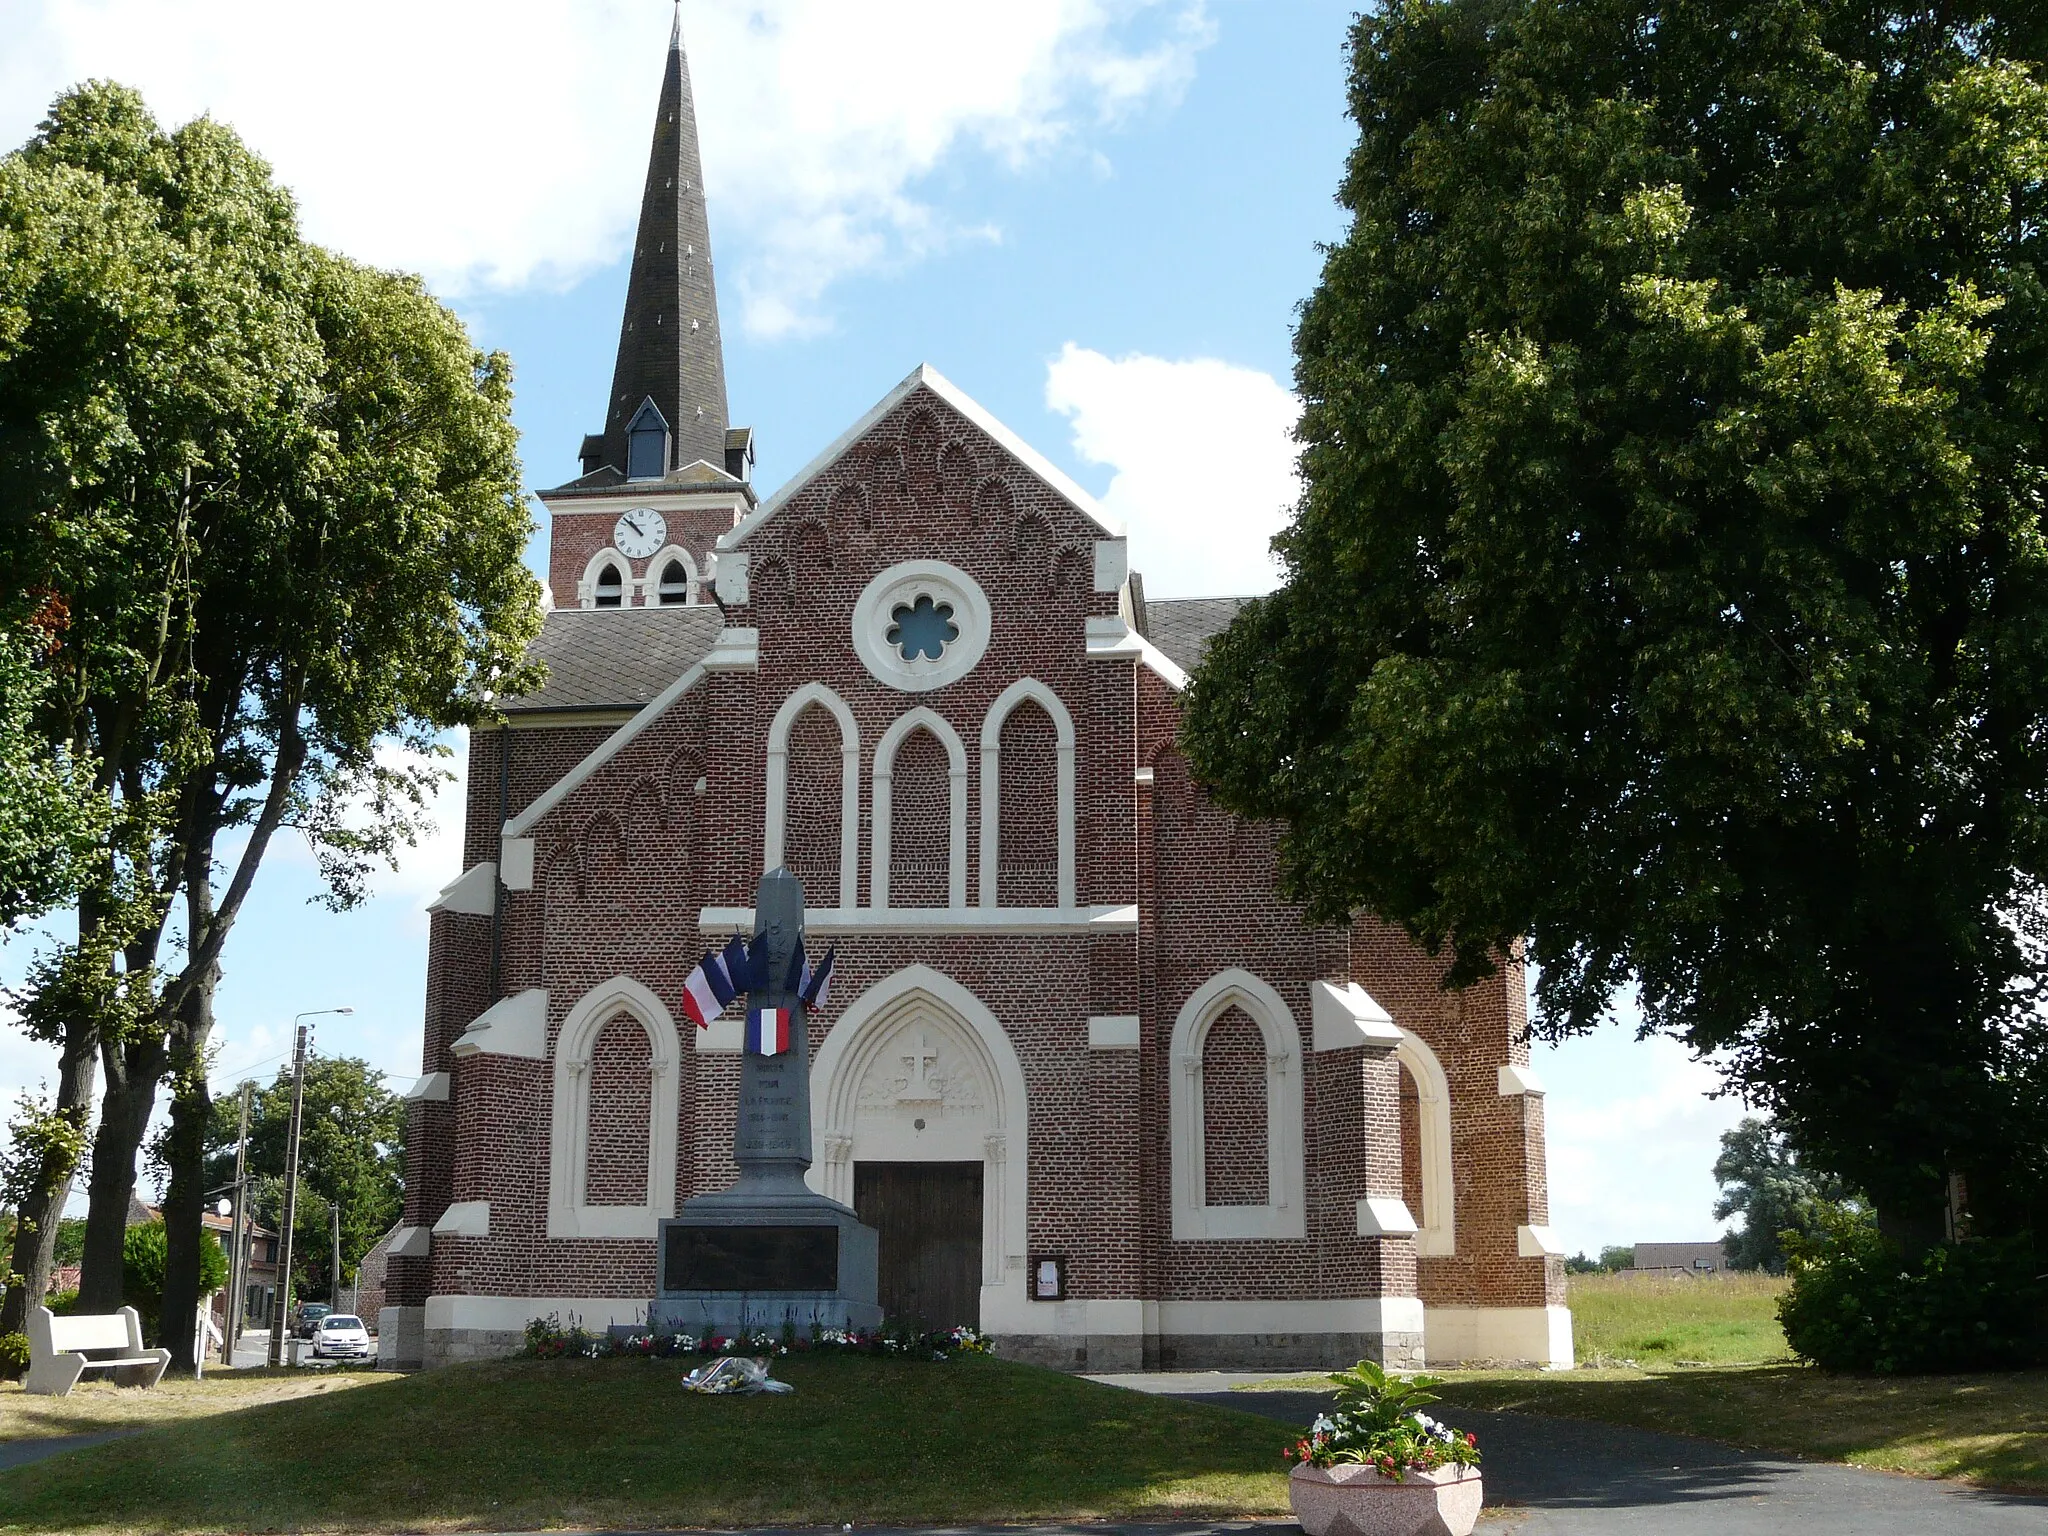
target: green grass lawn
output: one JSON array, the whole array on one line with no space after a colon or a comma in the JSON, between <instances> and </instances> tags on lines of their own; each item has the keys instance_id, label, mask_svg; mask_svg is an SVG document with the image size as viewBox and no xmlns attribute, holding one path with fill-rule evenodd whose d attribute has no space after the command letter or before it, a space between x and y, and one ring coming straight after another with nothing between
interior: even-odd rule
<instances>
[{"instance_id":1,"label":"green grass lawn","mask_svg":"<svg viewBox=\"0 0 2048 1536\"><path fill-rule=\"evenodd\" d=\"M1743 1364L1786 1360L1790 1357L1775 1307L1788 1282L1781 1277L1749 1273L1710 1279L1656 1279L1601 1274L1571 1276L1568 1285L1578 1363L1589 1366L1636 1364L1648 1367L1688 1364Z\"/></svg>"},{"instance_id":2,"label":"green grass lawn","mask_svg":"<svg viewBox=\"0 0 2048 1536\"><path fill-rule=\"evenodd\" d=\"M104 1380L86 1379L64 1397L26 1394L18 1382L0 1382L0 1442L149 1427L300 1397L334 1393L381 1379L372 1372L353 1368L329 1368L321 1370L216 1370L200 1381L167 1377L155 1388L145 1391L122 1388Z\"/></svg>"},{"instance_id":3,"label":"green grass lawn","mask_svg":"<svg viewBox=\"0 0 2048 1536\"><path fill-rule=\"evenodd\" d=\"M1285 1512L1288 1499L1276 1425L1256 1416L1125 1392L1042 1369L982 1358L938 1363L818 1356L777 1361L776 1374L796 1386L794 1395L712 1399L681 1392L684 1361L506 1362L390 1377L195 1418L0 1474L0 1531L111 1531L524 1529L555 1525L626 1528L851 1522L921 1524L1143 1516L1154 1519Z\"/></svg>"}]
</instances>

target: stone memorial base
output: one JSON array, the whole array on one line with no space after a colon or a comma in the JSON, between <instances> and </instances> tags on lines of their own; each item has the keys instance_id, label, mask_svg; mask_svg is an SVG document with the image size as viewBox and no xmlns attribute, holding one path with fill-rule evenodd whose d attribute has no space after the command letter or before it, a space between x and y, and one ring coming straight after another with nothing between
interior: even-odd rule
<instances>
[{"instance_id":1,"label":"stone memorial base","mask_svg":"<svg viewBox=\"0 0 2048 1536\"><path fill-rule=\"evenodd\" d=\"M648 1332L738 1336L757 1330L778 1334L787 1326L806 1339L821 1330L873 1330L883 1321L878 1298L878 1232L862 1224L850 1208L809 1191L770 1194L738 1188L686 1201L679 1217L661 1221L658 1243L659 1294L648 1306Z\"/></svg>"}]
</instances>

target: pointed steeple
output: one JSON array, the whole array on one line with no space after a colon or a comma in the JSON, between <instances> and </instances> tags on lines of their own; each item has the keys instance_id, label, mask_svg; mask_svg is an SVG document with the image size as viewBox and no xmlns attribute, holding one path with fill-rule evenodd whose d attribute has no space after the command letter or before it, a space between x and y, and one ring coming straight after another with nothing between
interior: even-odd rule
<instances>
[{"instance_id":1,"label":"pointed steeple","mask_svg":"<svg viewBox=\"0 0 2048 1536\"><path fill-rule=\"evenodd\" d=\"M602 438L585 439L584 472L606 466L637 479L651 472L660 438L646 435L656 424L643 407L650 401L668 431L662 473L702 460L727 469L728 407L694 102L678 3L655 124L613 381Z\"/></svg>"}]
</instances>

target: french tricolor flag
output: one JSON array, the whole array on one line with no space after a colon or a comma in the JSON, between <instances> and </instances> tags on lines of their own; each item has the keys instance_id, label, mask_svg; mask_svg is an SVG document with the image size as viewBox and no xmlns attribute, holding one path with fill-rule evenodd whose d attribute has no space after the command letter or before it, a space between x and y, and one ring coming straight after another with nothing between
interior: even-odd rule
<instances>
[{"instance_id":1,"label":"french tricolor flag","mask_svg":"<svg viewBox=\"0 0 2048 1536\"><path fill-rule=\"evenodd\" d=\"M684 982L683 1010L701 1029L718 1018L750 981L747 951L743 941L736 937L722 954L708 954Z\"/></svg>"},{"instance_id":2,"label":"french tricolor flag","mask_svg":"<svg viewBox=\"0 0 2048 1536\"><path fill-rule=\"evenodd\" d=\"M793 1036L793 1009L786 1007L758 1007L749 1009L744 1047L748 1053L764 1056L776 1056L790 1049Z\"/></svg>"}]
</instances>

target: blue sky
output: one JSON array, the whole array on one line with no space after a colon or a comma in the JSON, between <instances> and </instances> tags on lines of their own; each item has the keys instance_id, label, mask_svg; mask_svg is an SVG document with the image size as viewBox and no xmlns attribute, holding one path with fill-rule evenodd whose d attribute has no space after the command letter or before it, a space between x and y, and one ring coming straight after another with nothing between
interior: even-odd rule
<instances>
[{"instance_id":1,"label":"blue sky","mask_svg":"<svg viewBox=\"0 0 2048 1536\"><path fill-rule=\"evenodd\" d=\"M1290 323L1343 219L1332 198L1347 149L1342 48L1352 6L1320 0L863 0L688 0L683 12L702 129L733 419L757 429L759 487L772 490L920 361L948 375L1124 517L1154 596L1262 590L1275 579L1263 552L1291 497ZM311 9L244 0L0 0L0 145L20 142L57 89L91 75L137 84L167 122L207 111L234 124L298 193L308 234L359 258L422 272L486 345L512 354L529 484L569 479L581 434L600 426L670 9L665 0L523 0ZM353 1017L319 1020L319 1048L361 1055L402 1083L417 1071L428 896L454 873L459 849L446 833L418 849L360 910L335 916L311 905L311 861L291 846L274 853L226 955L216 1086L277 1070L293 1012L349 1004ZM1669 1043L1635 1043L1620 1026L1537 1057L1548 1094L1553 1225L1571 1248L1708 1234L1715 1141L1740 1110L1708 1096L1717 1078ZM0 1031L0 1094L48 1076L47 1052ZM0 977L18 977L35 935L0 949Z\"/></svg>"}]
</instances>

